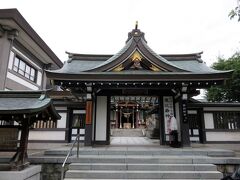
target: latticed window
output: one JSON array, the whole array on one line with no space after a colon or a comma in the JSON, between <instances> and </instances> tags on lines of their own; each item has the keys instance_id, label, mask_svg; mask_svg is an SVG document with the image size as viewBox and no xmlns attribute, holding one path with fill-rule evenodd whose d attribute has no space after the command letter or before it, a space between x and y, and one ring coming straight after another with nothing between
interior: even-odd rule
<instances>
[{"instance_id":1,"label":"latticed window","mask_svg":"<svg viewBox=\"0 0 240 180\"><path fill-rule=\"evenodd\" d=\"M240 129L240 112L215 112L213 113L214 123L215 129Z\"/></svg>"},{"instance_id":2,"label":"latticed window","mask_svg":"<svg viewBox=\"0 0 240 180\"><path fill-rule=\"evenodd\" d=\"M35 69L28 64L19 57L17 55L14 60L13 67L12 69L19 74L30 80L34 82L36 81L36 69Z\"/></svg>"},{"instance_id":3,"label":"latticed window","mask_svg":"<svg viewBox=\"0 0 240 180\"><path fill-rule=\"evenodd\" d=\"M190 129L198 129L199 127L198 118L197 114L188 114L189 126Z\"/></svg>"},{"instance_id":4,"label":"latticed window","mask_svg":"<svg viewBox=\"0 0 240 180\"><path fill-rule=\"evenodd\" d=\"M57 128L57 122L53 121L54 120L48 121L38 120L40 121L36 121L33 125L33 128Z\"/></svg>"}]
</instances>

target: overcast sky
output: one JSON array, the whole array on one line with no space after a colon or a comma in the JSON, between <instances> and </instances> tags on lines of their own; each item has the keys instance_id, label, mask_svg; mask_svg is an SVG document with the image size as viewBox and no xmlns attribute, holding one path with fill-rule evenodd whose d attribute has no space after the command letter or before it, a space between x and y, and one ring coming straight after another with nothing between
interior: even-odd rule
<instances>
[{"instance_id":1,"label":"overcast sky","mask_svg":"<svg viewBox=\"0 0 240 180\"><path fill-rule=\"evenodd\" d=\"M127 37L127 33L133 29L136 20L138 20L141 31L145 32L145 37L150 47L156 52L162 54L191 53L203 51L202 59L209 65L216 61L218 56L230 57L236 51L240 49L240 24L237 19L231 20L228 17L228 13L237 5L236 0L64 0L0 0L0 8L17 8L24 17L62 61L68 60L65 51L80 53L107 54L115 54L123 47Z\"/></svg>"}]
</instances>

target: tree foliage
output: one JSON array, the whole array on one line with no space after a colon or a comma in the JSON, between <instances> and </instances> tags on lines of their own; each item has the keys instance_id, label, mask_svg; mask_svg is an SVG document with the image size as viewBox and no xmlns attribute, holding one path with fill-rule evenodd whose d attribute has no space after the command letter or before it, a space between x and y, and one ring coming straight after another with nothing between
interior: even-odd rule
<instances>
[{"instance_id":1,"label":"tree foliage","mask_svg":"<svg viewBox=\"0 0 240 180\"><path fill-rule=\"evenodd\" d=\"M218 62L214 63L212 66L213 69L220 70L234 70L234 71L231 78L228 80L227 80L225 84L221 86L214 86L209 89L206 94L208 101L218 102L221 101L229 102L233 102L237 101L240 102L240 52L238 52L228 59L220 58L218 58Z\"/></svg>"},{"instance_id":2,"label":"tree foliage","mask_svg":"<svg viewBox=\"0 0 240 180\"><path fill-rule=\"evenodd\" d=\"M240 0L237 0L237 6L235 8L230 11L229 15L228 15L230 19L232 19L236 17L238 17L238 21L240 21Z\"/></svg>"}]
</instances>

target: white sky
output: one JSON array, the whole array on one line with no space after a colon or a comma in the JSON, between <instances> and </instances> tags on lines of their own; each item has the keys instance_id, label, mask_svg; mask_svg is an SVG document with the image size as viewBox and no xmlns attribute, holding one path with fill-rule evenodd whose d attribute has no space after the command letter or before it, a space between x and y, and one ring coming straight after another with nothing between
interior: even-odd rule
<instances>
[{"instance_id":1,"label":"white sky","mask_svg":"<svg viewBox=\"0 0 240 180\"><path fill-rule=\"evenodd\" d=\"M64 0L0 0L0 8L17 8L20 12L35 30L63 62L68 59L65 51L80 53L107 54L115 54L123 47L126 40L128 32L134 28L136 19L138 20L141 31L145 32L145 37L150 47L156 52L161 54L182 53L191 53L203 51L202 59L210 66L216 60L219 55L226 57L230 56L236 51L240 49L240 24L237 19L231 20L228 17L228 13L237 5L236 0Z\"/></svg>"}]
</instances>

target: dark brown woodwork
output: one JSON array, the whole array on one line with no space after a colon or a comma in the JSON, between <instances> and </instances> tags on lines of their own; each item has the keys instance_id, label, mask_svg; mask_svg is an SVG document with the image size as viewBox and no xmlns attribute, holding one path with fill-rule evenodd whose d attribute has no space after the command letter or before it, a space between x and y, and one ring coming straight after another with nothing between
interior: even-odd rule
<instances>
[{"instance_id":1,"label":"dark brown woodwork","mask_svg":"<svg viewBox=\"0 0 240 180\"><path fill-rule=\"evenodd\" d=\"M29 131L29 127L30 125L26 119L24 121L24 118L21 122L21 132L20 145L16 153L13 157L10 162L11 168L14 170L21 170L28 166L29 166L27 151L28 141Z\"/></svg>"},{"instance_id":2,"label":"dark brown woodwork","mask_svg":"<svg viewBox=\"0 0 240 180\"><path fill-rule=\"evenodd\" d=\"M86 123L87 125L91 125L92 123L92 101L87 101L86 104Z\"/></svg>"}]
</instances>

